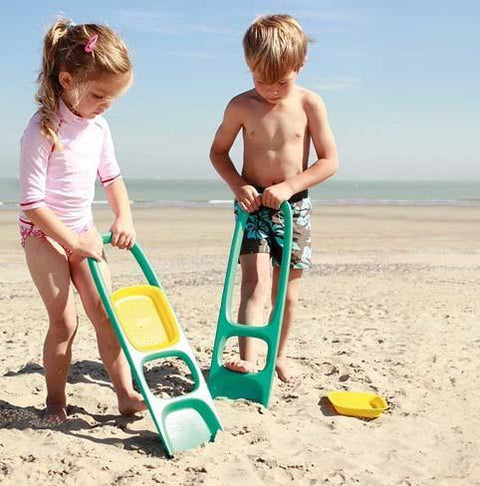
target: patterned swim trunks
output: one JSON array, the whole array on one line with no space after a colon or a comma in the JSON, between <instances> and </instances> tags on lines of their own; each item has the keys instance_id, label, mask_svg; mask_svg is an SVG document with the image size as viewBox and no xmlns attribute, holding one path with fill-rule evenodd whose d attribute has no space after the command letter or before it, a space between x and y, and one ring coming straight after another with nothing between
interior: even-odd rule
<instances>
[{"instance_id":1,"label":"patterned swim trunks","mask_svg":"<svg viewBox=\"0 0 480 486\"><path fill-rule=\"evenodd\" d=\"M280 267L284 240L284 216L282 211L262 206L258 211L250 214L247 220L240 254L269 253L272 258L272 264ZM311 267L311 202L305 190L305 196L299 199L294 196L290 199L289 203L292 210L293 230L291 263L289 268L298 269L307 269ZM236 218L239 211L239 203L235 200L234 208Z\"/></svg>"}]
</instances>

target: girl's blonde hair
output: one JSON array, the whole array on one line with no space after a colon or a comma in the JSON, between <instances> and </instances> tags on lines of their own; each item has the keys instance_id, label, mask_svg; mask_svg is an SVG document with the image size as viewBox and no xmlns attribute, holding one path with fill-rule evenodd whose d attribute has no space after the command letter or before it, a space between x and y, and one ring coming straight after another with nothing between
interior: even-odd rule
<instances>
[{"instance_id":1,"label":"girl's blonde hair","mask_svg":"<svg viewBox=\"0 0 480 486\"><path fill-rule=\"evenodd\" d=\"M105 75L125 74L131 71L132 67L127 47L120 37L110 27L94 24L75 25L67 19L61 18L56 21L46 34L44 40L42 66L37 79L39 87L34 100L39 104L40 120L40 126L43 134L53 142L55 149L59 149L57 110L62 87L59 81L59 73L64 70L71 75L75 82L78 98L79 90L83 83L97 79ZM94 35L99 36L92 50L84 49Z\"/></svg>"},{"instance_id":2,"label":"girl's blonde hair","mask_svg":"<svg viewBox=\"0 0 480 486\"><path fill-rule=\"evenodd\" d=\"M292 17L288 15L270 15L257 18L250 26L243 37L243 45L246 61L251 71L259 74L264 82L270 84L276 82L289 72L293 70L298 71L302 66L306 57L308 39L298 22Z\"/></svg>"}]
</instances>

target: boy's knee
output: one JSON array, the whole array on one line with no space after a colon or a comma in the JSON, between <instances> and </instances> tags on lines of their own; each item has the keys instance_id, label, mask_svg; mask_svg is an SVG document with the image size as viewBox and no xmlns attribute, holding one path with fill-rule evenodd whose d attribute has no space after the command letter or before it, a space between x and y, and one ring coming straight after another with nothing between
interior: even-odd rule
<instances>
[{"instance_id":1,"label":"boy's knee","mask_svg":"<svg viewBox=\"0 0 480 486\"><path fill-rule=\"evenodd\" d=\"M286 299L285 302L285 307L288 309L293 309L297 306L298 302L298 294L296 293L287 293Z\"/></svg>"},{"instance_id":2,"label":"boy's knee","mask_svg":"<svg viewBox=\"0 0 480 486\"><path fill-rule=\"evenodd\" d=\"M298 304L299 294L299 286L290 284L287 289L286 295L286 299L285 304L287 309L294 308Z\"/></svg>"},{"instance_id":3,"label":"boy's knee","mask_svg":"<svg viewBox=\"0 0 480 486\"><path fill-rule=\"evenodd\" d=\"M260 302L264 302L268 299L269 291L269 283L265 283L260 280L256 279L246 280L242 281L242 286L241 290L242 298L256 301Z\"/></svg>"}]
</instances>

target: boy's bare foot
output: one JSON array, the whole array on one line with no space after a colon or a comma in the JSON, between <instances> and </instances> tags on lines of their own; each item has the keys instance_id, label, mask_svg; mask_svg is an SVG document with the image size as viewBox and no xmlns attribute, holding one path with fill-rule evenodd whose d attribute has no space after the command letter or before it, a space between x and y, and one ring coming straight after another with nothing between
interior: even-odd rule
<instances>
[{"instance_id":1,"label":"boy's bare foot","mask_svg":"<svg viewBox=\"0 0 480 486\"><path fill-rule=\"evenodd\" d=\"M44 413L44 421L51 425L60 424L67 420L67 413L66 406L62 405L55 404L51 404L46 406L47 407Z\"/></svg>"},{"instance_id":2,"label":"boy's bare foot","mask_svg":"<svg viewBox=\"0 0 480 486\"><path fill-rule=\"evenodd\" d=\"M281 357L283 358L277 358L276 367L276 371L277 375L282 382L289 383L293 381L294 381L294 376L288 372L286 361L286 358Z\"/></svg>"},{"instance_id":3,"label":"boy's bare foot","mask_svg":"<svg viewBox=\"0 0 480 486\"><path fill-rule=\"evenodd\" d=\"M123 397L118 399L119 410L122 415L126 416L130 416L135 414L139 412L146 411L147 407L145 403L141 394L133 391L133 394L128 396Z\"/></svg>"},{"instance_id":4,"label":"boy's bare foot","mask_svg":"<svg viewBox=\"0 0 480 486\"><path fill-rule=\"evenodd\" d=\"M226 368L236 372L243 373L252 373L256 372L255 365L249 361L244 360L240 359L235 359L237 360L231 360L225 363Z\"/></svg>"}]
</instances>

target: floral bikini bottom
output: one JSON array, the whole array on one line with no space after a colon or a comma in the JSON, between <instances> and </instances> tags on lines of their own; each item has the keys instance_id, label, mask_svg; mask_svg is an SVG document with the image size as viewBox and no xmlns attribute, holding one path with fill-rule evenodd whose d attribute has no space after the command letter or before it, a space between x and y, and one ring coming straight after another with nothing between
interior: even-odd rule
<instances>
[{"instance_id":1,"label":"floral bikini bottom","mask_svg":"<svg viewBox=\"0 0 480 486\"><path fill-rule=\"evenodd\" d=\"M49 236L39 228L32 223L21 218L19 220L20 242L24 249L26 240L29 237L33 237L42 239L46 241ZM75 231L79 234L85 233L90 230L93 226L93 222L92 222L82 227L79 231ZM61 245L64 249L66 253L68 258L73 254L72 250L66 248Z\"/></svg>"}]
</instances>

